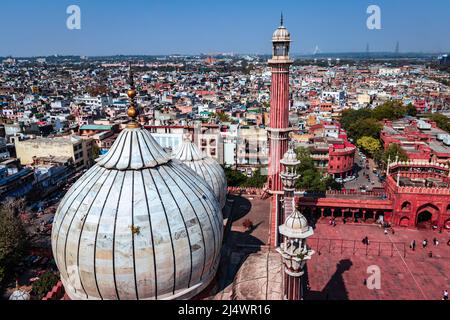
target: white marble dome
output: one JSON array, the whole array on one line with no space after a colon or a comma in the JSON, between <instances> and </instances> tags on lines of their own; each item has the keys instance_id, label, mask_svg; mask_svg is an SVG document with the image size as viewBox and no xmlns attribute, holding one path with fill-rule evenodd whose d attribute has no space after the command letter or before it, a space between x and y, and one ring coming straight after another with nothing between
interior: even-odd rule
<instances>
[{"instance_id":1,"label":"white marble dome","mask_svg":"<svg viewBox=\"0 0 450 320\"><path fill-rule=\"evenodd\" d=\"M74 300L123 300L186 299L192 298L209 285L218 268L223 232L223 220L220 207L213 191L203 179L187 166L176 160L172 160L157 143L148 131L138 128L127 128L122 131L108 153L102 158L75 183L62 200L55 215L52 233L52 249L67 295Z\"/></svg>"},{"instance_id":2,"label":"white marble dome","mask_svg":"<svg viewBox=\"0 0 450 320\"><path fill-rule=\"evenodd\" d=\"M314 233L312 227L310 227L306 218L301 213L298 209L294 209L294 210L286 219L283 225L279 226L279 230L281 234L290 238L297 238L304 239L310 236Z\"/></svg>"},{"instance_id":3,"label":"white marble dome","mask_svg":"<svg viewBox=\"0 0 450 320\"><path fill-rule=\"evenodd\" d=\"M13 300L15 301L22 300L26 301L30 300L30 296L29 292L19 289L13 292L9 298L9 300Z\"/></svg>"},{"instance_id":4,"label":"white marble dome","mask_svg":"<svg viewBox=\"0 0 450 320\"><path fill-rule=\"evenodd\" d=\"M227 183L224 171L220 165L213 159L202 153L198 146L193 143L188 135L185 134L184 141L175 155L175 158L179 160L188 166L201 176L213 189L216 196L219 201L221 208L225 206L227 194Z\"/></svg>"},{"instance_id":5,"label":"white marble dome","mask_svg":"<svg viewBox=\"0 0 450 320\"><path fill-rule=\"evenodd\" d=\"M277 42L281 42L290 41L290 33L285 27L281 25L281 26L277 28L273 34L272 39L272 41Z\"/></svg>"}]
</instances>

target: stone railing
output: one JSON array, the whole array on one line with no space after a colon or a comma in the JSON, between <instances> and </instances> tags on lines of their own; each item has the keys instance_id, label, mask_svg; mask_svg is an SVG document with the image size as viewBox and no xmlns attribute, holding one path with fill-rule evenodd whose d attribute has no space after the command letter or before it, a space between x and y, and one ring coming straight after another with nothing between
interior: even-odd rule
<instances>
[{"instance_id":1,"label":"stone railing","mask_svg":"<svg viewBox=\"0 0 450 320\"><path fill-rule=\"evenodd\" d=\"M235 187L228 187L228 193L233 194L238 194L257 195L263 195L264 193L264 189L258 188L253 188Z\"/></svg>"},{"instance_id":2,"label":"stone railing","mask_svg":"<svg viewBox=\"0 0 450 320\"><path fill-rule=\"evenodd\" d=\"M438 169L446 171L449 171L450 169L446 164L443 164L435 162L429 163L431 162L425 161L409 161L403 162L399 161L401 162L391 162L389 166L392 170L393 169L397 167L420 167L418 168L425 167L429 167Z\"/></svg>"},{"instance_id":3,"label":"stone railing","mask_svg":"<svg viewBox=\"0 0 450 320\"><path fill-rule=\"evenodd\" d=\"M425 179L430 178L439 179L446 183L449 183L450 185L450 178L446 176L441 175L443 174L429 172L425 173L417 172L410 172L400 171L401 177L405 177L411 179Z\"/></svg>"},{"instance_id":4,"label":"stone railing","mask_svg":"<svg viewBox=\"0 0 450 320\"><path fill-rule=\"evenodd\" d=\"M51 291L47 293L47 295L41 300L61 300L64 296L65 292L64 287L61 281L57 281L59 282L53 287Z\"/></svg>"},{"instance_id":5,"label":"stone railing","mask_svg":"<svg viewBox=\"0 0 450 320\"><path fill-rule=\"evenodd\" d=\"M344 191L337 191L332 190L325 192L316 192L296 191L296 196L310 198L320 198L337 196L341 195L348 196L361 196L379 198L388 198L388 194L381 192L368 192L362 193L364 192L346 190ZM263 195L266 189L258 188L232 187L227 188L229 194L236 194L259 195Z\"/></svg>"},{"instance_id":6,"label":"stone railing","mask_svg":"<svg viewBox=\"0 0 450 320\"><path fill-rule=\"evenodd\" d=\"M450 188L437 188L417 187L398 187L398 192L400 193L419 194L440 195L450 195Z\"/></svg>"},{"instance_id":7,"label":"stone railing","mask_svg":"<svg viewBox=\"0 0 450 320\"><path fill-rule=\"evenodd\" d=\"M363 192L347 190L343 191L329 190L330 191L322 192L303 192L303 196L301 191L299 195L300 197L311 198L320 198L338 196L362 196L366 197L383 198L388 198L387 194L383 192Z\"/></svg>"}]
</instances>

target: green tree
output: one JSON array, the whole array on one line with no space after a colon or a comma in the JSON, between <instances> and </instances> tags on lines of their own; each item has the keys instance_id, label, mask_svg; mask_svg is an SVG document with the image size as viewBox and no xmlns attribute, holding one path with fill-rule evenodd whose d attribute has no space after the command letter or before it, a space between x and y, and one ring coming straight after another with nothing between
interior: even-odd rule
<instances>
[{"instance_id":1,"label":"green tree","mask_svg":"<svg viewBox=\"0 0 450 320\"><path fill-rule=\"evenodd\" d=\"M372 157L378 152L381 150L381 144L379 140L372 137L364 136L363 137L357 140L357 145L364 150L369 153Z\"/></svg>"},{"instance_id":2,"label":"green tree","mask_svg":"<svg viewBox=\"0 0 450 320\"><path fill-rule=\"evenodd\" d=\"M415 107L411 105L405 106L399 101L389 101L373 109L367 108L356 110L347 110L343 111L341 121L343 128L347 130L349 137L355 141L365 136L371 137L377 139L379 138L382 127L381 121L385 119L390 120L396 120L408 115L414 116L416 113Z\"/></svg>"},{"instance_id":3,"label":"green tree","mask_svg":"<svg viewBox=\"0 0 450 320\"><path fill-rule=\"evenodd\" d=\"M350 126L362 120L366 119L371 118L372 114L373 111L369 108L366 108L357 110L350 109L344 110L342 113L341 122L342 126L348 131L349 131Z\"/></svg>"},{"instance_id":4,"label":"green tree","mask_svg":"<svg viewBox=\"0 0 450 320\"><path fill-rule=\"evenodd\" d=\"M386 166L389 160L389 158L391 162L395 160L398 155L398 161L407 161L408 157L405 151L397 144L390 144L388 148L388 149L381 153L378 160Z\"/></svg>"},{"instance_id":5,"label":"green tree","mask_svg":"<svg viewBox=\"0 0 450 320\"><path fill-rule=\"evenodd\" d=\"M10 273L14 267L14 266L18 264L24 253L27 243L27 235L20 219L17 214L18 208L16 204L2 204L0 208L0 285Z\"/></svg>"},{"instance_id":6,"label":"green tree","mask_svg":"<svg viewBox=\"0 0 450 320\"><path fill-rule=\"evenodd\" d=\"M427 114L426 117L435 122L438 127L443 130L450 133L450 122L449 118L442 114L434 113L436 114Z\"/></svg>"},{"instance_id":7,"label":"green tree","mask_svg":"<svg viewBox=\"0 0 450 320\"><path fill-rule=\"evenodd\" d=\"M373 118L367 118L360 121L354 123L349 126L348 131L350 137L355 141L365 136L371 137L377 139L380 137L381 129L382 131L382 126L379 121Z\"/></svg>"},{"instance_id":8,"label":"green tree","mask_svg":"<svg viewBox=\"0 0 450 320\"><path fill-rule=\"evenodd\" d=\"M252 177L248 178L247 179L243 184L244 187L257 188L263 188L267 180L267 176L262 175L260 169L259 169L255 171Z\"/></svg>"},{"instance_id":9,"label":"green tree","mask_svg":"<svg viewBox=\"0 0 450 320\"><path fill-rule=\"evenodd\" d=\"M296 184L296 188L308 191L315 192L324 192L328 189L340 189L340 186L330 177L326 177L315 167L313 159L311 157L310 152L308 149L300 147L296 149L297 158L300 162L297 168L297 172L298 172L300 176Z\"/></svg>"},{"instance_id":10,"label":"green tree","mask_svg":"<svg viewBox=\"0 0 450 320\"><path fill-rule=\"evenodd\" d=\"M100 155L100 149L96 143L92 143L92 158L93 160L97 159Z\"/></svg>"},{"instance_id":11,"label":"green tree","mask_svg":"<svg viewBox=\"0 0 450 320\"><path fill-rule=\"evenodd\" d=\"M412 104L411 103L406 106L406 111L407 115L415 117L417 115L417 111L416 107Z\"/></svg>"},{"instance_id":12,"label":"green tree","mask_svg":"<svg viewBox=\"0 0 450 320\"><path fill-rule=\"evenodd\" d=\"M56 274L50 271L48 271L40 276L38 280L34 282L32 288L32 292L36 297L39 301L40 300L57 284L59 280L59 276Z\"/></svg>"},{"instance_id":13,"label":"green tree","mask_svg":"<svg viewBox=\"0 0 450 320\"><path fill-rule=\"evenodd\" d=\"M222 112L217 112L219 113L215 113L215 115L219 120L219 121L223 123L224 122L231 122L231 120L230 116L226 113Z\"/></svg>"},{"instance_id":14,"label":"green tree","mask_svg":"<svg viewBox=\"0 0 450 320\"><path fill-rule=\"evenodd\" d=\"M375 108L372 115L373 117L374 118L380 121L386 119L390 120L394 120L399 119L403 117L407 114L407 110L400 101L389 101Z\"/></svg>"},{"instance_id":15,"label":"green tree","mask_svg":"<svg viewBox=\"0 0 450 320\"><path fill-rule=\"evenodd\" d=\"M246 182L247 182L248 178L248 177L239 171L225 166L224 170L227 180L227 185L231 187L243 187Z\"/></svg>"}]
</instances>

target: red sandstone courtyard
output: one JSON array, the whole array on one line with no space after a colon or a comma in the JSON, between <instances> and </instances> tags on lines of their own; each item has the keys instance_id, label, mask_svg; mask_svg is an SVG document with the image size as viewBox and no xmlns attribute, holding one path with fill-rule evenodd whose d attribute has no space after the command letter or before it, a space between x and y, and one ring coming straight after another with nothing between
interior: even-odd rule
<instances>
[{"instance_id":1,"label":"red sandstone courtyard","mask_svg":"<svg viewBox=\"0 0 450 320\"><path fill-rule=\"evenodd\" d=\"M308 298L326 299L328 294L328 299L371 300L441 300L443 289L450 289L450 248L447 244L450 235L447 231L440 234L436 231L414 230L399 228L394 228L395 234L384 235L384 229L374 225L359 225L339 224L335 227L324 224L318 224L314 235L309 244L316 250L316 254L308 265L309 279L311 288L311 292ZM381 273L381 290L369 290L363 281L370 276L366 268L372 265L380 266ZM352 241L345 241L342 249L342 240L327 241L323 239L338 239L355 240L356 247L355 251ZM370 243L366 255L366 246L361 242L364 236L368 236ZM412 251L409 247L410 242L415 238L417 245L416 250ZM422 249L421 242L425 239L429 240L427 248ZM439 242L438 247L433 244L433 238L437 238ZM322 239L322 244L317 245L317 239ZM428 256L432 250L432 258Z\"/></svg>"},{"instance_id":2,"label":"red sandstone courtyard","mask_svg":"<svg viewBox=\"0 0 450 320\"><path fill-rule=\"evenodd\" d=\"M310 287L310 291L304 298L313 300L441 300L443 289L450 289L450 246L446 245L450 235L448 231L441 233L437 231L410 229L394 227L395 234L384 235L384 229L377 225L351 224L339 222L336 227L330 226L325 219L316 224L315 234L307 242L316 252L307 267ZM271 199L262 200L257 196L235 197L234 211L238 212L232 224L226 241L231 250L230 259L227 264L226 284L232 282L240 265L245 262L249 253L275 251L267 246L268 240L270 220L268 209ZM373 265L379 266L381 273L381 290L369 290L363 281L370 276L366 269ZM249 233L243 231L242 222L249 218L257 227ZM227 293L231 293L230 288L225 288L219 296L223 299L227 297ZM416 250L412 251L408 246L414 238L417 244ZM370 240L369 246L365 246L361 241L366 235ZM428 247L423 250L421 244L424 239L428 240ZM433 238L438 238L439 246L433 245ZM431 250L433 257L428 257Z\"/></svg>"}]
</instances>

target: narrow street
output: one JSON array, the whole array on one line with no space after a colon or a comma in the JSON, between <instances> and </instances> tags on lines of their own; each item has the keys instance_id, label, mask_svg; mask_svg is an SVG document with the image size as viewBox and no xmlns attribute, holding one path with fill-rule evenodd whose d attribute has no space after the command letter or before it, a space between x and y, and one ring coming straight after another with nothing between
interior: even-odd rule
<instances>
[{"instance_id":1,"label":"narrow street","mask_svg":"<svg viewBox=\"0 0 450 320\"><path fill-rule=\"evenodd\" d=\"M366 167L366 161L360 156L358 152L356 152L355 157L355 175L356 179L355 180L344 183L343 187L348 190L355 190L359 191L360 186L367 186L369 191L375 188L381 188L382 184L379 179L373 171L375 167L375 163L374 163L373 159L368 159L369 170ZM365 176L368 175L369 179Z\"/></svg>"}]
</instances>

